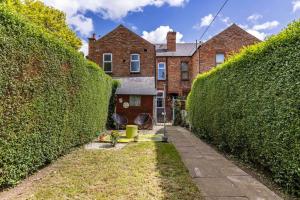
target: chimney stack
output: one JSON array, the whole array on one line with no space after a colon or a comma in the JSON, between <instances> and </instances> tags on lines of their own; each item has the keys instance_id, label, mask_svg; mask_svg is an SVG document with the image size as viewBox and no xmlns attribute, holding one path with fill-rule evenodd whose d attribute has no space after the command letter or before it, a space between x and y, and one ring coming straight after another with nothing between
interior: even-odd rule
<instances>
[{"instance_id":1,"label":"chimney stack","mask_svg":"<svg viewBox=\"0 0 300 200\"><path fill-rule=\"evenodd\" d=\"M88 38L89 43L88 44L88 56L91 57L91 56L94 52L95 48L96 35L97 34L93 33L92 37Z\"/></svg>"},{"instance_id":2,"label":"chimney stack","mask_svg":"<svg viewBox=\"0 0 300 200\"><path fill-rule=\"evenodd\" d=\"M173 32L168 32L167 35L167 50L170 51L176 51L176 32L175 32L171 31Z\"/></svg>"}]
</instances>

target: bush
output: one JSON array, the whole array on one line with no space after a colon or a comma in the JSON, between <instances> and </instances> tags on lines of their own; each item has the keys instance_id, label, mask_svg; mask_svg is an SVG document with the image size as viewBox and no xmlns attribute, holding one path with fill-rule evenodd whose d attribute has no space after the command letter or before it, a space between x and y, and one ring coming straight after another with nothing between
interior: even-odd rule
<instances>
[{"instance_id":1,"label":"bush","mask_svg":"<svg viewBox=\"0 0 300 200\"><path fill-rule=\"evenodd\" d=\"M275 181L281 185L288 191L299 196L300 192L300 81L300 20L292 24L278 35L270 38L265 42L246 48L239 54L231 58L227 62L204 74L199 75L193 84L192 91L189 96L187 108L189 113L189 118L194 133L216 145L222 150L228 152L269 172Z\"/></svg>"},{"instance_id":2,"label":"bush","mask_svg":"<svg viewBox=\"0 0 300 200\"><path fill-rule=\"evenodd\" d=\"M24 21L21 17L14 15L4 7L0 5L0 126L0 189L15 184L22 178L65 153L73 147L87 142L94 138L96 131L104 129L107 116L108 104L111 91L111 80L96 64L86 61L81 54L62 42L57 40L51 35L43 33L39 28Z\"/></svg>"},{"instance_id":3,"label":"bush","mask_svg":"<svg viewBox=\"0 0 300 200\"><path fill-rule=\"evenodd\" d=\"M116 102L116 98L115 94L117 89L120 85L120 82L117 80L113 80L112 85L111 97L110 97L108 113L106 125L107 130L108 129L112 129L116 128L115 125L114 121L112 117L112 116L115 112Z\"/></svg>"}]
</instances>

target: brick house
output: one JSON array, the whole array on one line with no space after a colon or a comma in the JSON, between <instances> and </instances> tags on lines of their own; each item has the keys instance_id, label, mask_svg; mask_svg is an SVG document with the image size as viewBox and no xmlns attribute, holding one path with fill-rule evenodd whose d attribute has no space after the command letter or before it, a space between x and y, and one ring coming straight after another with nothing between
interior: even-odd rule
<instances>
[{"instance_id":1,"label":"brick house","mask_svg":"<svg viewBox=\"0 0 300 200\"><path fill-rule=\"evenodd\" d=\"M116 113L126 117L131 125L139 113L149 113L153 118L156 91L155 72L155 46L149 42L128 29L122 25L120 25L115 29L99 39L97 41L94 34L92 38L89 38L88 58L101 66L106 73L110 75L115 79L119 80L122 86L116 90L117 97Z\"/></svg>"},{"instance_id":2,"label":"brick house","mask_svg":"<svg viewBox=\"0 0 300 200\"><path fill-rule=\"evenodd\" d=\"M97 40L94 36L89 39L89 51L88 58L101 66L105 72L109 74L114 78L120 80L121 86L117 92L117 99L116 112L127 117L130 124L139 113L144 112L150 113L156 121L161 121L162 117L161 113L166 109L167 119L172 121L172 99L180 97L184 99L190 91L192 83L197 74L202 73L224 62L228 56L239 51L244 47L261 41L234 24L204 43L199 44L193 43L176 43L176 32L168 32L166 40L166 44L152 44L121 25L109 33ZM164 86L166 90L164 94Z\"/></svg>"},{"instance_id":3,"label":"brick house","mask_svg":"<svg viewBox=\"0 0 300 200\"><path fill-rule=\"evenodd\" d=\"M169 32L167 35L167 44L156 44L156 55L157 77L156 75L157 83L157 91L163 91L163 84L166 84L166 96L165 101L167 118L172 120L172 99L179 97L185 99L191 89L192 82L198 74L207 71L216 66L224 62L229 55L239 52L244 47L261 41L235 24L234 24L202 44L190 43L176 43L176 32ZM158 121L161 117L160 114L162 109L157 108L157 115Z\"/></svg>"}]
</instances>

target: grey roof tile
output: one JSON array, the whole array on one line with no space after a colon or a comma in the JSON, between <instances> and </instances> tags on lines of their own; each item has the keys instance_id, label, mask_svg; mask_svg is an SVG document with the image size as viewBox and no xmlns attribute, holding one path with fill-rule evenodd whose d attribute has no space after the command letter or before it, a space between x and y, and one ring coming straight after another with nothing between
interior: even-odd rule
<instances>
[{"instance_id":1,"label":"grey roof tile","mask_svg":"<svg viewBox=\"0 0 300 200\"><path fill-rule=\"evenodd\" d=\"M154 77L126 77L124 78L113 78L120 82L121 86L117 89L116 94L131 95L156 95L155 82L155 81Z\"/></svg>"},{"instance_id":2,"label":"grey roof tile","mask_svg":"<svg viewBox=\"0 0 300 200\"><path fill-rule=\"evenodd\" d=\"M156 56L192 56L193 54L196 50L196 43L177 43L176 46L176 51L167 51L167 45L165 44L155 44L156 50Z\"/></svg>"}]
</instances>

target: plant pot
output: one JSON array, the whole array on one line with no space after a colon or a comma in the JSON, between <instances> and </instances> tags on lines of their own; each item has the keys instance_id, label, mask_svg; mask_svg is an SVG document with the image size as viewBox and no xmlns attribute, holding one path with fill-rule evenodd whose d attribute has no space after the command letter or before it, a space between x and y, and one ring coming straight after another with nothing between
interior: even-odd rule
<instances>
[{"instance_id":1,"label":"plant pot","mask_svg":"<svg viewBox=\"0 0 300 200\"><path fill-rule=\"evenodd\" d=\"M102 136L101 134L98 138L99 142L103 142L105 137L104 133Z\"/></svg>"}]
</instances>

